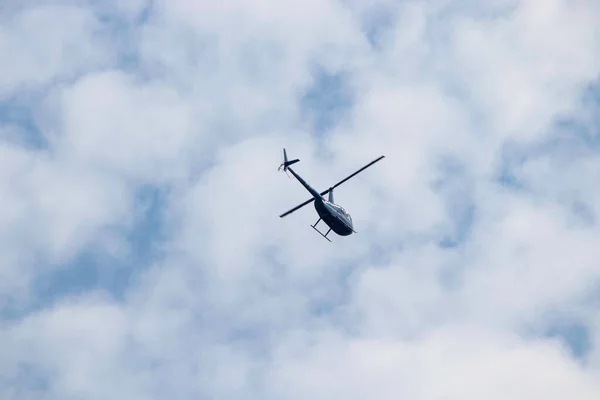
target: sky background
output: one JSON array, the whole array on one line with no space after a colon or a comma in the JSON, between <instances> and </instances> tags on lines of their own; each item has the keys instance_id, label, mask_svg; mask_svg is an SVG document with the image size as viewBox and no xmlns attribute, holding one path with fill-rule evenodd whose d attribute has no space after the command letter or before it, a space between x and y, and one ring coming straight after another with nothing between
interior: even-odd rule
<instances>
[{"instance_id":1,"label":"sky background","mask_svg":"<svg viewBox=\"0 0 600 400\"><path fill-rule=\"evenodd\" d=\"M335 0L275 1L123 0L3 0L0 8L0 399L227 399L598 400L600 395L600 5L597 0ZM387 158L337 189L334 198L352 214L357 234L327 242L308 226L318 219L311 205L281 220L278 215L310 197L303 187L277 171L285 146L290 157L302 159L295 170L320 191L382 154Z\"/></svg>"}]
</instances>

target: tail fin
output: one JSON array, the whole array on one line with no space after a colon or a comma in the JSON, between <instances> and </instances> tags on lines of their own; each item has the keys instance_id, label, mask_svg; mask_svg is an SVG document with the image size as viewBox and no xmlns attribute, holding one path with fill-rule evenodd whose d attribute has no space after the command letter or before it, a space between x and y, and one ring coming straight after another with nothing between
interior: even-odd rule
<instances>
[{"instance_id":1,"label":"tail fin","mask_svg":"<svg viewBox=\"0 0 600 400\"><path fill-rule=\"evenodd\" d=\"M284 157L284 161L280 166L278 170L284 169L282 170L287 171L288 167L291 165L300 161L299 159L295 159L290 161L288 161L287 154L285 148L283 150Z\"/></svg>"}]
</instances>

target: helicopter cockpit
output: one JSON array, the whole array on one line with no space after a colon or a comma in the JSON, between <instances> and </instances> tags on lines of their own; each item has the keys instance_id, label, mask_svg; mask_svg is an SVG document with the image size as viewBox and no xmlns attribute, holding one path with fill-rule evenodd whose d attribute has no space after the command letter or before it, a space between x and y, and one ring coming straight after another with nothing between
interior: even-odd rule
<instances>
[{"instance_id":1,"label":"helicopter cockpit","mask_svg":"<svg viewBox=\"0 0 600 400\"><path fill-rule=\"evenodd\" d=\"M352 219L349 213L342 207L336 204L335 206L334 204L335 209L338 211L346 218L350 221L352 221Z\"/></svg>"}]
</instances>

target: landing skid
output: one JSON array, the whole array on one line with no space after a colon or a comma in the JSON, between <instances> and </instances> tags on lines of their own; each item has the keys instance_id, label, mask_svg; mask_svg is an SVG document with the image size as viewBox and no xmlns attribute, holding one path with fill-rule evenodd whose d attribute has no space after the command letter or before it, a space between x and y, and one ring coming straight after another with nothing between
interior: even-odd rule
<instances>
[{"instance_id":1,"label":"landing skid","mask_svg":"<svg viewBox=\"0 0 600 400\"><path fill-rule=\"evenodd\" d=\"M324 234L316 228L316 226L321 220L321 218L319 218L319 220L313 225L309 225L322 236L330 242L332 242L327 236L331 230L331 228L330 227L326 234Z\"/></svg>"}]
</instances>

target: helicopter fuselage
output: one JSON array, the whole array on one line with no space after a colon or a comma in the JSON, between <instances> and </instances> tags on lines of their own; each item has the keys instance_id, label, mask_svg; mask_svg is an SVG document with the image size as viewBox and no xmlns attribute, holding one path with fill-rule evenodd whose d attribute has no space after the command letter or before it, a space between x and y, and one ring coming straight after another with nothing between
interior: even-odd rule
<instances>
[{"instance_id":1,"label":"helicopter fuselage","mask_svg":"<svg viewBox=\"0 0 600 400\"><path fill-rule=\"evenodd\" d=\"M314 203L314 206L321 219L337 234L341 236L347 236L353 233L353 227L352 220L349 214L340 206L323 199L320 202L317 198Z\"/></svg>"}]
</instances>

